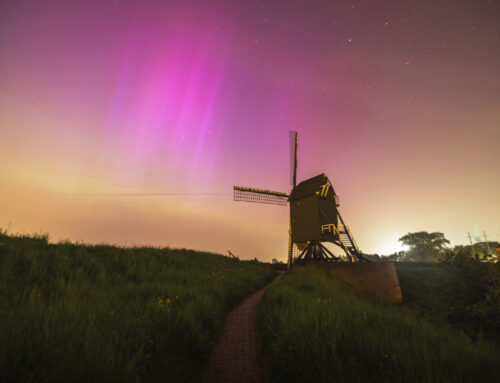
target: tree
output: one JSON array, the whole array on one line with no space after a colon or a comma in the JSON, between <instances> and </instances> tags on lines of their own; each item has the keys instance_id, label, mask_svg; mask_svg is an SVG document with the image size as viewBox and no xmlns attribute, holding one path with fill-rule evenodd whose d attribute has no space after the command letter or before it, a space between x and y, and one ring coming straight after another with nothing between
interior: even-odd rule
<instances>
[{"instance_id":1,"label":"tree","mask_svg":"<svg viewBox=\"0 0 500 383\"><path fill-rule=\"evenodd\" d=\"M404 245L408 246L407 259L414 261L437 261L440 256L444 255L446 249L446 245L451 242L445 238L443 233L437 232L429 233L425 231L409 233L398 239Z\"/></svg>"},{"instance_id":2,"label":"tree","mask_svg":"<svg viewBox=\"0 0 500 383\"><path fill-rule=\"evenodd\" d=\"M397 252L394 252L394 253L387 256L386 255L386 260L393 262L399 262L406 261L407 259L407 255L405 251L401 251Z\"/></svg>"},{"instance_id":3,"label":"tree","mask_svg":"<svg viewBox=\"0 0 500 383\"><path fill-rule=\"evenodd\" d=\"M477 243L473 245L457 245L452 249L448 248L445 253L443 261L448 262L454 261L455 262L463 262L468 259L473 259L477 261L484 262L498 263L498 258L492 254L488 253L486 245L481 243ZM495 246L497 242L491 242L490 246L491 249L491 243Z\"/></svg>"}]
</instances>

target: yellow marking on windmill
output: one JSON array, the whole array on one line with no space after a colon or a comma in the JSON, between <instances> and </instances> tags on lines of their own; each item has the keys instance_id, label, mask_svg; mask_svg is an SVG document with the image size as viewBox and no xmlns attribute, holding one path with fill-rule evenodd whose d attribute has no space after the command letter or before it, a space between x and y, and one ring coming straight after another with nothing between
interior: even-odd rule
<instances>
[{"instance_id":1,"label":"yellow marking on windmill","mask_svg":"<svg viewBox=\"0 0 500 383\"><path fill-rule=\"evenodd\" d=\"M317 192L316 194L320 194L322 197L326 197L327 194L330 186L330 182L328 180L328 182L322 185L321 186L321 192Z\"/></svg>"},{"instance_id":2,"label":"yellow marking on windmill","mask_svg":"<svg viewBox=\"0 0 500 383\"><path fill-rule=\"evenodd\" d=\"M326 232L328 233L339 234L339 232L335 224L331 223L332 224L325 224L321 226L321 232L322 234Z\"/></svg>"}]
</instances>

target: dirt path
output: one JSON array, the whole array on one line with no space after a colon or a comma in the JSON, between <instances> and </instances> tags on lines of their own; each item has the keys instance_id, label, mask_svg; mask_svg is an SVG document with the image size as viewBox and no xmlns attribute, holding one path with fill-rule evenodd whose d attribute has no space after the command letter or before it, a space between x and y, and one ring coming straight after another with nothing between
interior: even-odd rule
<instances>
[{"instance_id":1,"label":"dirt path","mask_svg":"<svg viewBox=\"0 0 500 383\"><path fill-rule=\"evenodd\" d=\"M261 381L259 361L260 342L259 341L256 320L256 307L265 290L272 284L279 280L285 273L280 271L280 274L267 286L247 298L237 307L231 311L225 321L222 334L212 353L204 378L204 383L258 383Z\"/></svg>"}]
</instances>

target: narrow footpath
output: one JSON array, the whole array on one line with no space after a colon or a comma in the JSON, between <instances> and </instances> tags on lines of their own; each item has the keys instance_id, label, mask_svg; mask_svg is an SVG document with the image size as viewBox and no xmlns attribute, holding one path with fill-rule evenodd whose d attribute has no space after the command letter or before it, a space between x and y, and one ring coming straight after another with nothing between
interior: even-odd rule
<instances>
[{"instance_id":1,"label":"narrow footpath","mask_svg":"<svg viewBox=\"0 0 500 383\"><path fill-rule=\"evenodd\" d=\"M259 362L260 346L260 340L258 334L256 319L256 307L265 290L283 276L285 272L280 272L280 274L268 285L247 298L237 307L231 311L225 321L222 334L212 353L203 381L207 383L257 383L261 382L261 374Z\"/></svg>"}]
</instances>

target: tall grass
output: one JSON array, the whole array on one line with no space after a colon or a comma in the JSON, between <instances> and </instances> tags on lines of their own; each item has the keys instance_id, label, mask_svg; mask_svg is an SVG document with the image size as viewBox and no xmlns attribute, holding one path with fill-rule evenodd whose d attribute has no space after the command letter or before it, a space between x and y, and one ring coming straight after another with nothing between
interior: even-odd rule
<instances>
[{"instance_id":1,"label":"tall grass","mask_svg":"<svg viewBox=\"0 0 500 383\"><path fill-rule=\"evenodd\" d=\"M395 263L404 299L404 306L436 323L448 325L469 335L474 339L486 339L493 341L500 342L500 264L479 262L473 259L463 260L458 259L452 262L444 263L433 263L399 262Z\"/></svg>"},{"instance_id":2,"label":"tall grass","mask_svg":"<svg viewBox=\"0 0 500 383\"><path fill-rule=\"evenodd\" d=\"M47 243L47 237L10 237L2 233L0 237L0 382L138 382L142 381L183 382L198 380L228 311L242 299L271 279L274 271L258 263L241 261L214 254L184 250L145 248L121 248L109 246L87 246L68 243L53 245Z\"/></svg>"},{"instance_id":3,"label":"tall grass","mask_svg":"<svg viewBox=\"0 0 500 383\"><path fill-rule=\"evenodd\" d=\"M494 351L473 343L467 337L462 337L403 312L400 307L374 301L319 268L309 266L295 268L278 283L266 291L258 308L258 319L262 334L264 367L268 374L267 379L273 382L480 382L496 382L500 376L500 355Z\"/></svg>"}]
</instances>

